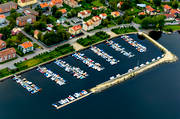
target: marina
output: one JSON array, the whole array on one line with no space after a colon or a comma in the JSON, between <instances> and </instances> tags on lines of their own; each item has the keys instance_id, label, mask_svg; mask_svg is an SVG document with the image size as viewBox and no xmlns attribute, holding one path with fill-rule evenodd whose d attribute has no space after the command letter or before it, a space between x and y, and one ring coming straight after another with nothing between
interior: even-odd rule
<instances>
[{"instance_id":1,"label":"marina","mask_svg":"<svg viewBox=\"0 0 180 119\"><path fill-rule=\"evenodd\" d=\"M129 57L130 58L135 56L135 55L131 53L133 52L128 52L124 49L126 48L124 48L120 45L119 44L114 42L115 41L109 40L111 41L107 40L106 43L116 51L117 51L124 55L125 56Z\"/></svg>"},{"instance_id":2,"label":"marina","mask_svg":"<svg viewBox=\"0 0 180 119\"><path fill-rule=\"evenodd\" d=\"M85 55L80 53L76 53L72 55L74 57L79 60L80 60L84 63L89 67L95 69L99 71L103 70L105 68L102 68L100 64L96 62L91 59L86 57L87 56L83 56Z\"/></svg>"},{"instance_id":3,"label":"marina","mask_svg":"<svg viewBox=\"0 0 180 119\"><path fill-rule=\"evenodd\" d=\"M102 50L98 48L95 46L91 46L91 50L99 56L101 56L103 58L112 65L116 64L120 61L116 59L115 59L111 56L106 53Z\"/></svg>"},{"instance_id":4,"label":"marina","mask_svg":"<svg viewBox=\"0 0 180 119\"><path fill-rule=\"evenodd\" d=\"M136 48L139 52L146 52L146 47L142 45L136 41L132 38L126 35L124 35L120 37L127 42L132 46Z\"/></svg>"},{"instance_id":5,"label":"marina","mask_svg":"<svg viewBox=\"0 0 180 119\"><path fill-rule=\"evenodd\" d=\"M87 77L88 76L87 72L85 72L78 67L74 67L73 65L73 67L71 66L67 63L66 62L59 59L60 60L56 60L54 63L58 65L59 67L63 68L66 72L70 72L71 74L79 79L83 79Z\"/></svg>"},{"instance_id":6,"label":"marina","mask_svg":"<svg viewBox=\"0 0 180 119\"><path fill-rule=\"evenodd\" d=\"M80 117L75 114L79 112L79 109L82 109L89 105L88 108L91 108L92 105L98 105L98 110L94 109L97 111L101 108L99 108L100 105L104 108L108 105L109 106L113 106L108 102L111 101L115 103L112 105L116 105L113 97L115 97L119 100L124 102L123 98L127 96L120 96L121 98L118 97L119 93L119 89L113 96L104 95L108 90L112 90L114 87L107 90L104 92L95 94L94 93L95 90L87 90L92 88L97 86L97 85L110 80L110 79L115 80L120 77L124 76L127 72L131 72L138 71L142 68L153 64L164 57L163 52L156 47L150 42L146 40L139 40L136 34L131 34L127 36L129 36L145 46L149 49L142 53L130 45L124 40L119 37L110 40L116 43L120 44L124 48L125 48L127 52L131 52L134 56L130 58L124 55L119 55L116 50L109 46L105 42L95 45L95 46L109 54L115 59L120 60L116 65L112 65L108 62L102 58L101 58L91 50L91 47L74 54L84 54L80 57L76 56L83 59L78 59L71 55L69 55L60 59L67 63L71 66L77 67L88 74L88 80L73 80L78 77L73 76L72 73L65 71L65 69L58 66L54 61L39 67L43 68L44 67L49 70L55 74L60 74L63 78L68 80L69 83L63 86L57 86L52 84L50 80L44 80L45 76L45 73L41 73L44 75L40 75L39 70L37 72L37 68L29 71L22 74L22 76L27 78L44 89L40 95L34 96L30 98L25 96L18 92L21 92L21 90L16 91L14 95L20 94L19 100L23 100L29 98L28 101L29 102L27 111L32 113L37 112L44 118L46 119L46 115L52 115L52 118L56 118L59 117L59 113L63 118L69 118L67 119L76 118ZM79 92L80 90L84 90L88 91L88 94L77 98L74 95L75 92ZM91 64L99 63L101 68L103 68L103 70L97 72L97 68L95 71L93 67L89 67L91 62L94 62ZM54 109L58 109L51 104L54 102L58 103L58 99L62 104L58 105L59 109L56 113L54 113ZM14 90L14 85L11 80L7 80L2 83L8 83L7 87L12 87ZM125 88L128 83L123 83L119 86L115 86L116 89L118 87ZM68 114L71 110L75 110L75 113L73 113L73 116ZM107 105L104 105L104 103L101 104L102 100L106 100ZM24 109L28 106L21 105L20 107ZM100 95L96 103L93 99L98 97ZM18 102L14 105L19 105L23 102ZM70 110L65 115L65 110ZM31 111L34 106L37 107L32 111ZM86 116L88 114L85 110L82 112L86 112ZM84 63L86 60L89 64ZM50 79L52 76L47 75ZM122 89L120 91L123 95ZM34 117L31 116L27 119ZM128 82L134 82L133 80ZM61 109L61 107L66 107ZM114 76L114 78L110 77ZM66 99L67 97L68 101Z\"/></svg>"},{"instance_id":7,"label":"marina","mask_svg":"<svg viewBox=\"0 0 180 119\"><path fill-rule=\"evenodd\" d=\"M12 79L12 80L16 81L17 84L19 84L29 92L32 94L34 94L42 90L42 89L37 86L31 82L26 79L27 78L22 78L21 76L17 76L15 75Z\"/></svg>"},{"instance_id":8,"label":"marina","mask_svg":"<svg viewBox=\"0 0 180 119\"><path fill-rule=\"evenodd\" d=\"M62 85L64 85L66 81L59 75L54 73L50 70L45 67L38 67L37 70L43 74L44 74L46 78L50 78L53 82L54 81L61 86Z\"/></svg>"}]
</instances>

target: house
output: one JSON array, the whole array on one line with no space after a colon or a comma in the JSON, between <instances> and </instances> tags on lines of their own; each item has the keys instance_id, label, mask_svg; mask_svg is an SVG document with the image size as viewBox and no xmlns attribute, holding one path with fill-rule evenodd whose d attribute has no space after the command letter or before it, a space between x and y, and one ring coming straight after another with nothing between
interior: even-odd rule
<instances>
[{"instance_id":1,"label":"house","mask_svg":"<svg viewBox=\"0 0 180 119\"><path fill-rule=\"evenodd\" d=\"M89 10L82 10L84 11L80 11L78 14L78 18L79 17L83 19L90 16L91 15L91 11Z\"/></svg>"},{"instance_id":2,"label":"house","mask_svg":"<svg viewBox=\"0 0 180 119\"><path fill-rule=\"evenodd\" d=\"M116 11L112 12L111 11L111 15L114 17L116 17L120 16L120 12Z\"/></svg>"},{"instance_id":3,"label":"house","mask_svg":"<svg viewBox=\"0 0 180 119\"><path fill-rule=\"evenodd\" d=\"M82 26L81 25L78 25L74 26L70 28L69 29L69 33L73 35L76 35L82 32Z\"/></svg>"},{"instance_id":4,"label":"house","mask_svg":"<svg viewBox=\"0 0 180 119\"><path fill-rule=\"evenodd\" d=\"M34 38L38 39L39 30L35 30L34 33Z\"/></svg>"},{"instance_id":5,"label":"house","mask_svg":"<svg viewBox=\"0 0 180 119\"><path fill-rule=\"evenodd\" d=\"M146 15L146 13L145 12L141 12L137 14L140 16L141 15Z\"/></svg>"},{"instance_id":6,"label":"house","mask_svg":"<svg viewBox=\"0 0 180 119\"><path fill-rule=\"evenodd\" d=\"M24 7L35 4L39 1L35 0L18 0L18 2L17 2L20 7Z\"/></svg>"},{"instance_id":7,"label":"house","mask_svg":"<svg viewBox=\"0 0 180 119\"><path fill-rule=\"evenodd\" d=\"M39 4L40 9L42 9L44 11L48 10L49 6L50 5L46 2Z\"/></svg>"},{"instance_id":8,"label":"house","mask_svg":"<svg viewBox=\"0 0 180 119\"><path fill-rule=\"evenodd\" d=\"M164 14L164 16L166 16L165 22L166 21L171 21L175 20L175 15L171 14Z\"/></svg>"},{"instance_id":9,"label":"house","mask_svg":"<svg viewBox=\"0 0 180 119\"><path fill-rule=\"evenodd\" d=\"M96 16L93 17L89 20L88 21L83 23L83 29L86 31L93 29L101 24L102 19L100 18L102 17Z\"/></svg>"},{"instance_id":10,"label":"house","mask_svg":"<svg viewBox=\"0 0 180 119\"><path fill-rule=\"evenodd\" d=\"M13 48L7 48L7 49L0 51L0 62L3 62L11 59L16 57L16 50Z\"/></svg>"},{"instance_id":11,"label":"house","mask_svg":"<svg viewBox=\"0 0 180 119\"><path fill-rule=\"evenodd\" d=\"M32 15L27 15L29 16L21 16L16 19L16 24L19 26L24 26L28 23L30 23L30 24L35 22L36 20L36 16Z\"/></svg>"},{"instance_id":12,"label":"house","mask_svg":"<svg viewBox=\"0 0 180 119\"><path fill-rule=\"evenodd\" d=\"M62 14L66 14L67 12L67 10L65 9L59 9L61 10L57 10L60 11Z\"/></svg>"},{"instance_id":13,"label":"house","mask_svg":"<svg viewBox=\"0 0 180 119\"><path fill-rule=\"evenodd\" d=\"M18 48L18 49L24 53L25 54L34 50L33 43L29 41L25 42L19 45Z\"/></svg>"},{"instance_id":14,"label":"house","mask_svg":"<svg viewBox=\"0 0 180 119\"><path fill-rule=\"evenodd\" d=\"M117 5L118 9L119 7L120 9L123 4L123 2L121 0Z\"/></svg>"},{"instance_id":15,"label":"house","mask_svg":"<svg viewBox=\"0 0 180 119\"><path fill-rule=\"evenodd\" d=\"M21 29L19 28L13 28L11 31L12 36L13 35L16 35L20 33L21 31Z\"/></svg>"},{"instance_id":16,"label":"house","mask_svg":"<svg viewBox=\"0 0 180 119\"><path fill-rule=\"evenodd\" d=\"M38 12L30 8L25 8L23 12L24 12L24 14L28 16L29 15L39 16L38 15L40 14Z\"/></svg>"},{"instance_id":17,"label":"house","mask_svg":"<svg viewBox=\"0 0 180 119\"><path fill-rule=\"evenodd\" d=\"M170 2L170 0L161 0L161 2Z\"/></svg>"},{"instance_id":18,"label":"house","mask_svg":"<svg viewBox=\"0 0 180 119\"><path fill-rule=\"evenodd\" d=\"M0 15L0 24L2 24L6 22L6 16L4 15Z\"/></svg>"},{"instance_id":19,"label":"house","mask_svg":"<svg viewBox=\"0 0 180 119\"><path fill-rule=\"evenodd\" d=\"M0 4L0 13L4 13L8 12L12 9L17 9L17 3L10 1L12 2L3 3L5 4Z\"/></svg>"},{"instance_id":20,"label":"house","mask_svg":"<svg viewBox=\"0 0 180 119\"><path fill-rule=\"evenodd\" d=\"M179 11L175 9L171 9L169 13L175 16L176 18L180 13Z\"/></svg>"},{"instance_id":21,"label":"house","mask_svg":"<svg viewBox=\"0 0 180 119\"><path fill-rule=\"evenodd\" d=\"M107 14L105 13L103 13L98 16L101 17L101 19L106 19L107 18Z\"/></svg>"},{"instance_id":22,"label":"house","mask_svg":"<svg viewBox=\"0 0 180 119\"><path fill-rule=\"evenodd\" d=\"M166 5L163 6L164 10L165 13L169 13L171 8L170 6L166 4Z\"/></svg>"},{"instance_id":23,"label":"house","mask_svg":"<svg viewBox=\"0 0 180 119\"><path fill-rule=\"evenodd\" d=\"M98 8L97 7L93 7L92 10L98 10Z\"/></svg>"},{"instance_id":24,"label":"house","mask_svg":"<svg viewBox=\"0 0 180 119\"><path fill-rule=\"evenodd\" d=\"M61 17L61 18L57 20L57 24L63 24L68 20L64 17Z\"/></svg>"},{"instance_id":25,"label":"house","mask_svg":"<svg viewBox=\"0 0 180 119\"><path fill-rule=\"evenodd\" d=\"M55 7L59 7L58 8L63 6L62 3L63 5L63 0L51 0L51 2L49 4L50 7L57 6Z\"/></svg>"},{"instance_id":26,"label":"house","mask_svg":"<svg viewBox=\"0 0 180 119\"><path fill-rule=\"evenodd\" d=\"M64 0L64 3L68 5L73 8L78 7L78 2L74 0Z\"/></svg>"},{"instance_id":27,"label":"house","mask_svg":"<svg viewBox=\"0 0 180 119\"><path fill-rule=\"evenodd\" d=\"M146 7L146 13L150 15L156 15L156 10L154 9L149 5L147 6Z\"/></svg>"},{"instance_id":28,"label":"house","mask_svg":"<svg viewBox=\"0 0 180 119\"><path fill-rule=\"evenodd\" d=\"M6 48L6 42L2 40L0 40L0 50L2 50Z\"/></svg>"}]
</instances>

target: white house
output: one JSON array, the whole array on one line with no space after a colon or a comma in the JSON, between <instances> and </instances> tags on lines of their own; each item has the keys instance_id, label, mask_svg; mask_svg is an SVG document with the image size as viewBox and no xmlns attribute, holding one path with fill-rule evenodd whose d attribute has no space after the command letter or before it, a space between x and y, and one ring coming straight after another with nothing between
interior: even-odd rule
<instances>
[{"instance_id":1,"label":"white house","mask_svg":"<svg viewBox=\"0 0 180 119\"><path fill-rule=\"evenodd\" d=\"M18 48L18 49L24 53L25 54L34 50L33 43L28 41L26 42L25 42L19 45Z\"/></svg>"}]
</instances>

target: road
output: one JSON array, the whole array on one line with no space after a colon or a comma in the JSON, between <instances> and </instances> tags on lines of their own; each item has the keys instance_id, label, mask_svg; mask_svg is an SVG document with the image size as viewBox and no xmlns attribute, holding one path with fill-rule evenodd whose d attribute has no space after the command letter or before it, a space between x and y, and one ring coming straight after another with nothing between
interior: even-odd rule
<instances>
[{"instance_id":1,"label":"road","mask_svg":"<svg viewBox=\"0 0 180 119\"><path fill-rule=\"evenodd\" d=\"M123 25L118 25L110 28L106 28L94 30L89 32L83 31L84 35L77 37L62 43L52 47L46 47L46 46L42 44L34 38L22 30L21 32L27 37L31 39L34 42L32 43L36 43L43 48L42 50L38 49L34 52L36 53L30 54L28 55L23 57L19 57L16 59L6 63L2 64L0 64L0 69L2 69L7 68L7 67L11 69L11 68L15 68L14 63L21 62L19 61L23 61L26 59L24 58L29 59L30 59L38 55L43 53L52 51L53 50L57 47L61 46L65 44L69 44L71 45L76 42L79 38L83 38L87 37L87 35L91 36L100 31L102 31L110 33L110 35L112 35L113 38L114 34L111 34L111 31L112 29L120 27L127 27L131 25L129 24L121 24Z\"/></svg>"}]
</instances>

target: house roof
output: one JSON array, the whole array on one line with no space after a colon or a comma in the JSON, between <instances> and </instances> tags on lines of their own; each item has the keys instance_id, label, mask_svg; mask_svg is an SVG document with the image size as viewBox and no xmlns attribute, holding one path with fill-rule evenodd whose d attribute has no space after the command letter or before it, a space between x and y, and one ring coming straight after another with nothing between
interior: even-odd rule
<instances>
[{"instance_id":1,"label":"house roof","mask_svg":"<svg viewBox=\"0 0 180 119\"><path fill-rule=\"evenodd\" d=\"M24 48L28 48L33 46L32 42L26 41L28 42L25 42L19 45L22 46Z\"/></svg>"},{"instance_id":2,"label":"house roof","mask_svg":"<svg viewBox=\"0 0 180 119\"><path fill-rule=\"evenodd\" d=\"M91 11L89 10L84 10L79 13L82 15L86 15L91 13Z\"/></svg>"},{"instance_id":3,"label":"house roof","mask_svg":"<svg viewBox=\"0 0 180 119\"><path fill-rule=\"evenodd\" d=\"M163 14L167 17L165 18L174 18L176 17L172 14Z\"/></svg>"},{"instance_id":4,"label":"house roof","mask_svg":"<svg viewBox=\"0 0 180 119\"><path fill-rule=\"evenodd\" d=\"M120 16L120 12L116 11L110 13L114 16Z\"/></svg>"},{"instance_id":5,"label":"house roof","mask_svg":"<svg viewBox=\"0 0 180 119\"><path fill-rule=\"evenodd\" d=\"M51 2L49 4L51 7L57 4L62 4L64 2L61 0L51 0Z\"/></svg>"},{"instance_id":6,"label":"house roof","mask_svg":"<svg viewBox=\"0 0 180 119\"><path fill-rule=\"evenodd\" d=\"M101 16L106 17L108 15L105 13L100 14Z\"/></svg>"},{"instance_id":7,"label":"house roof","mask_svg":"<svg viewBox=\"0 0 180 119\"><path fill-rule=\"evenodd\" d=\"M42 8L44 8L49 6L48 3L44 2L46 3L41 3L40 6Z\"/></svg>"},{"instance_id":8,"label":"house roof","mask_svg":"<svg viewBox=\"0 0 180 119\"><path fill-rule=\"evenodd\" d=\"M164 8L169 10L170 9L172 8L170 6L166 4L166 5L163 6Z\"/></svg>"},{"instance_id":9,"label":"house roof","mask_svg":"<svg viewBox=\"0 0 180 119\"><path fill-rule=\"evenodd\" d=\"M6 17L3 13L1 16L0 14L0 19L2 19L6 18Z\"/></svg>"},{"instance_id":10,"label":"house roof","mask_svg":"<svg viewBox=\"0 0 180 119\"><path fill-rule=\"evenodd\" d=\"M141 12L137 15L146 15L146 13L145 12Z\"/></svg>"},{"instance_id":11,"label":"house roof","mask_svg":"<svg viewBox=\"0 0 180 119\"><path fill-rule=\"evenodd\" d=\"M171 9L170 12L172 14L176 14L176 13L180 14L180 12L175 9Z\"/></svg>"},{"instance_id":12,"label":"house roof","mask_svg":"<svg viewBox=\"0 0 180 119\"><path fill-rule=\"evenodd\" d=\"M156 9L154 9L150 6L148 6L150 5L146 6L146 9L151 12L152 12Z\"/></svg>"},{"instance_id":13,"label":"house roof","mask_svg":"<svg viewBox=\"0 0 180 119\"><path fill-rule=\"evenodd\" d=\"M7 48L7 49L0 51L0 57L2 57L7 56L7 55L16 53L16 50L13 48Z\"/></svg>"},{"instance_id":14,"label":"house roof","mask_svg":"<svg viewBox=\"0 0 180 119\"><path fill-rule=\"evenodd\" d=\"M75 31L77 31L83 28L82 27L81 25L77 25L70 28L74 30Z\"/></svg>"},{"instance_id":15,"label":"house roof","mask_svg":"<svg viewBox=\"0 0 180 119\"><path fill-rule=\"evenodd\" d=\"M30 8L25 8L24 11L25 14L30 14L38 16L39 13L36 11Z\"/></svg>"},{"instance_id":16,"label":"house roof","mask_svg":"<svg viewBox=\"0 0 180 119\"><path fill-rule=\"evenodd\" d=\"M63 14L64 14L68 11L65 9L60 9L59 11Z\"/></svg>"}]
</instances>

